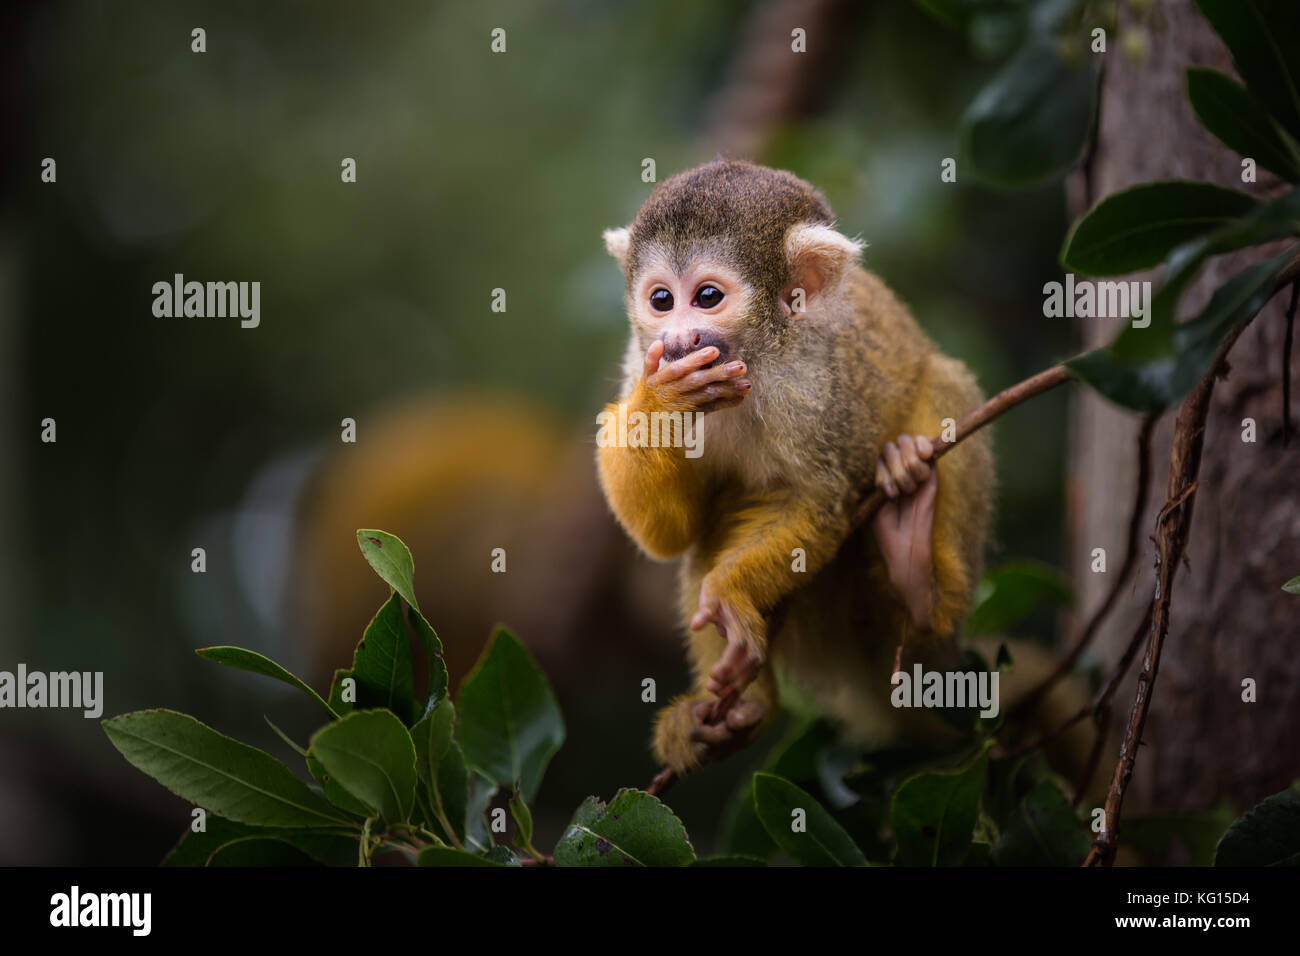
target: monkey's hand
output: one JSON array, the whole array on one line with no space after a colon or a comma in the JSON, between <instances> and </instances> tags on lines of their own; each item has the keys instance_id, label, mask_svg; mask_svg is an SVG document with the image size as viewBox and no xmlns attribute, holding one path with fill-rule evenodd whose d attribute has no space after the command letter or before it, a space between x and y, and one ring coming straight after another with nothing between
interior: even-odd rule
<instances>
[{"instance_id":1,"label":"monkey's hand","mask_svg":"<svg viewBox=\"0 0 1300 956\"><path fill-rule=\"evenodd\" d=\"M710 368L703 368L721 355L716 347L708 346L658 368L666 347L662 341L655 341L650 347L645 358L641 385L651 404L667 411L692 411L711 412L738 405L753 385L749 380L740 378L746 370L745 362L735 361Z\"/></svg>"},{"instance_id":2,"label":"monkey's hand","mask_svg":"<svg viewBox=\"0 0 1300 956\"><path fill-rule=\"evenodd\" d=\"M719 760L748 744L762 724L767 710L759 700L745 697L735 703L721 722L710 723L716 698L697 694L678 697L659 713L654 734L653 749L657 759L678 774L684 774L707 762Z\"/></svg>"},{"instance_id":3,"label":"monkey's hand","mask_svg":"<svg viewBox=\"0 0 1300 956\"><path fill-rule=\"evenodd\" d=\"M712 623L718 633L727 643L722 655L709 671L706 689L721 698L733 693L739 695L757 676L765 661L765 622L758 610L737 600L725 600L718 594L715 575L711 574L702 582L699 605L690 622L691 630L698 631Z\"/></svg>"},{"instance_id":4,"label":"monkey's hand","mask_svg":"<svg viewBox=\"0 0 1300 956\"><path fill-rule=\"evenodd\" d=\"M912 436L903 434L894 442L887 443L877 463L876 484L890 498L873 519L872 529L886 564L891 582L901 595L915 625L923 631L931 626L932 578L932 534L938 485L938 470L927 462L934 450L930 439L922 435Z\"/></svg>"}]
</instances>

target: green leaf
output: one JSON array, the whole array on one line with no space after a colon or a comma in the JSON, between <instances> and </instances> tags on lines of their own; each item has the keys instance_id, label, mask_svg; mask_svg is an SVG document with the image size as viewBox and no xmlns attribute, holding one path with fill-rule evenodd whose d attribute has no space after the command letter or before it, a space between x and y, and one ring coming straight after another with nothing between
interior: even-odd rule
<instances>
[{"instance_id":1,"label":"green leaf","mask_svg":"<svg viewBox=\"0 0 1300 956\"><path fill-rule=\"evenodd\" d=\"M277 663L254 651L230 646L216 646L195 650L199 656L231 667L270 677L300 689L323 707L335 718L339 716L317 692L304 682Z\"/></svg>"},{"instance_id":2,"label":"green leaf","mask_svg":"<svg viewBox=\"0 0 1300 956\"><path fill-rule=\"evenodd\" d=\"M188 715L162 709L133 712L102 722L110 741L130 763L176 794L213 814L260 826L300 827L347 826L350 822L308 788L287 767L264 752L220 734Z\"/></svg>"},{"instance_id":3,"label":"green leaf","mask_svg":"<svg viewBox=\"0 0 1300 956\"><path fill-rule=\"evenodd\" d=\"M447 820L456 839L463 841L467 839L470 808L470 772L459 744L454 740L438 765L436 781L435 805ZM494 786L488 793L487 801L495 794ZM483 808L479 809L479 819L481 824Z\"/></svg>"},{"instance_id":4,"label":"green leaf","mask_svg":"<svg viewBox=\"0 0 1300 956\"><path fill-rule=\"evenodd\" d=\"M1297 576L1286 582L1281 588L1286 592L1292 594L1300 594L1300 576Z\"/></svg>"},{"instance_id":5,"label":"green leaf","mask_svg":"<svg viewBox=\"0 0 1300 956\"><path fill-rule=\"evenodd\" d=\"M357 831L313 829L304 830L256 827L208 814L204 832L195 832L188 827L175 847L164 860L162 865L168 867L198 867L208 865L211 857L224 847L238 840L251 838L275 840L290 845L320 864L332 866L355 865L357 853Z\"/></svg>"},{"instance_id":6,"label":"green leaf","mask_svg":"<svg viewBox=\"0 0 1300 956\"><path fill-rule=\"evenodd\" d=\"M497 784L476 772L469 772L469 787L468 800L465 813L465 841L470 845L485 851L491 847L492 841L485 815L487 809L498 790Z\"/></svg>"},{"instance_id":7,"label":"green leaf","mask_svg":"<svg viewBox=\"0 0 1300 956\"><path fill-rule=\"evenodd\" d=\"M1005 634L1039 606L1059 607L1069 605L1072 600L1072 593L1061 571L1039 562L1024 560L1007 563L984 577L977 587L974 607L963 629L965 635Z\"/></svg>"},{"instance_id":8,"label":"green leaf","mask_svg":"<svg viewBox=\"0 0 1300 956\"><path fill-rule=\"evenodd\" d=\"M1178 246L1236 221L1258 208L1258 201L1244 193L1205 182L1175 180L1142 184L1108 196L1083 215L1071 228L1060 258L1066 270L1087 275L1119 275L1151 268L1159 264Z\"/></svg>"},{"instance_id":9,"label":"green leaf","mask_svg":"<svg viewBox=\"0 0 1300 956\"><path fill-rule=\"evenodd\" d=\"M354 797L331 777L320 762L308 751L305 757L306 764L310 773L320 786L325 797L331 804L346 812L364 818L372 815L374 810Z\"/></svg>"},{"instance_id":10,"label":"green leaf","mask_svg":"<svg viewBox=\"0 0 1300 956\"><path fill-rule=\"evenodd\" d=\"M453 743L455 723L455 708L450 700L443 702L424 716L410 731L416 746L417 760L417 769L422 780L427 784L432 783L439 764Z\"/></svg>"},{"instance_id":11,"label":"green leaf","mask_svg":"<svg viewBox=\"0 0 1300 956\"><path fill-rule=\"evenodd\" d=\"M250 836L234 840L217 849L208 861L208 867L228 867L245 868L249 867L290 868L313 867L319 865L312 858L289 843L268 837Z\"/></svg>"},{"instance_id":12,"label":"green leaf","mask_svg":"<svg viewBox=\"0 0 1300 956\"><path fill-rule=\"evenodd\" d=\"M758 818L753 796L753 782L752 776L741 781L740 785L731 797L722 817L720 848L726 854L766 859L775 851L776 846Z\"/></svg>"},{"instance_id":13,"label":"green leaf","mask_svg":"<svg viewBox=\"0 0 1300 956\"><path fill-rule=\"evenodd\" d=\"M1258 164L1292 183L1300 181L1300 162L1281 134L1268 112L1248 90L1231 77L1217 71L1194 66L1187 73L1188 98L1202 125L1228 147L1243 157L1254 159Z\"/></svg>"},{"instance_id":14,"label":"green leaf","mask_svg":"<svg viewBox=\"0 0 1300 956\"><path fill-rule=\"evenodd\" d=\"M607 806L595 797L588 797L578 809L555 849L555 862L561 866L679 866L693 862L695 855L681 821L654 796L640 790L622 789Z\"/></svg>"},{"instance_id":15,"label":"green leaf","mask_svg":"<svg viewBox=\"0 0 1300 956\"><path fill-rule=\"evenodd\" d=\"M1286 254L1238 275L1224 285L1198 321L1175 324L1176 309L1182 294L1209 256L1300 233L1300 190L1294 190L1276 201L1258 206L1250 214L1178 247L1168 257L1164 281L1152 302L1147 327L1126 326L1109 346L1067 362L1072 373L1113 401L1139 411L1156 412L1178 400L1206 370L1223 335L1228 334L1235 325L1223 321L1224 312L1234 304L1241 310L1241 294L1268 269L1276 276L1290 256ZM1200 347L1190 355L1180 354L1189 344ZM1240 321L1248 321L1255 313L1248 313Z\"/></svg>"},{"instance_id":16,"label":"green leaf","mask_svg":"<svg viewBox=\"0 0 1300 956\"><path fill-rule=\"evenodd\" d=\"M962 863L971 844L987 765L987 756L983 754L964 769L953 773L921 773L906 780L894 794L891 804L891 818L898 846L897 863L908 866L956 866Z\"/></svg>"},{"instance_id":17,"label":"green leaf","mask_svg":"<svg viewBox=\"0 0 1300 956\"><path fill-rule=\"evenodd\" d=\"M1274 201L1258 204L1250 213L1211 232L1193 239L1174 250L1168 257L1163 282L1152 306L1151 327L1159 333L1156 341L1163 343L1162 335L1171 335L1176 320L1176 308L1182 294L1208 258L1228 252L1300 234L1300 190L1292 190ZM1138 357L1155 351L1148 345L1144 349L1141 342L1118 342L1120 355Z\"/></svg>"},{"instance_id":18,"label":"green leaf","mask_svg":"<svg viewBox=\"0 0 1300 956\"><path fill-rule=\"evenodd\" d=\"M1267 798L1231 825L1223 836L1217 847L1214 866L1219 867L1244 866L1300 866L1300 787L1294 786Z\"/></svg>"},{"instance_id":19,"label":"green leaf","mask_svg":"<svg viewBox=\"0 0 1300 956\"><path fill-rule=\"evenodd\" d=\"M425 653L428 669L428 697L424 709L425 713L433 709L447 695L448 675L443 655L443 647L435 631L421 613L415 594L413 558L407 546L397 537L387 532L371 529L362 529L357 532L358 543L365 558L379 575L408 605L408 619ZM398 713L402 712L390 704L383 704ZM394 609L400 619L400 610L393 601ZM409 647L405 652L409 668ZM417 714L407 721L408 727L414 720Z\"/></svg>"},{"instance_id":20,"label":"green leaf","mask_svg":"<svg viewBox=\"0 0 1300 956\"><path fill-rule=\"evenodd\" d=\"M419 605L415 597L413 559L407 546L397 537L387 532L370 529L357 530L358 543L365 558L382 579L413 608L418 609Z\"/></svg>"},{"instance_id":21,"label":"green leaf","mask_svg":"<svg viewBox=\"0 0 1300 956\"><path fill-rule=\"evenodd\" d=\"M1003 188L1025 186L1057 176L1072 166L1083 150L1092 116L1095 82L1091 64L1073 66L1064 62L1048 38L1031 41L982 89L964 113L959 126L960 169L968 170L972 177Z\"/></svg>"},{"instance_id":22,"label":"green leaf","mask_svg":"<svg viewBox=\"0 0 1300 956\"><path fill-rule=\"evenodd\" d=\"M458 737L468 763L501 786L513 787L517 780L525 800L533 800L549 760L564 742L565 730L562 716L547 680L527 650L505 628L498 628L476 665L461 685L458 702Z\"/></svg>"},{"instance_id":23,"label":"green leaf","mask_svg":"<svg viewBox=\"0 0 1300 956\"><path fill-rule=\"evenodd\" d=\"M784 778L765 773L756 773L753 782L754 802L757 816L774 842L801 864L807 866L844 866L863 865L868 861L849 835L821 804L805 791Z\"/></svg>"},{"instance_id":24,"label":"green leaf","mask_svg":"<svg viewBox=\"0 0 1300 956\"><path fill-rule=\"evenodd\" d=\"M515 852L508 847L501 845L496 845L491 848L486 855L486 859L505 866L521 867L522 864Z\"/></svg>"},{"instance_id":25,"label":"green leaf","mask_svg":"<svg viewBox=\"0 0 1300 956\"><path fill-rule=\"evenodd\" d=\"M1126 328L1112 345L1069 361L1067 365L1076 376L1112 401L1129 408L1148 413L1157 412L1180 400L1208 371L1222 343L1231 332L1253 319L1274 294L1281 274L1295 256L1295 248L1245 269L1219 287L1200 316L1169 328L1163 346L1159 345L1163 329L1153 322L1149 329ZM1134 360L1123 355L1130 337L1145 331L1151 336L1143 341L1148 353ZM1151 348L1162 349L1152 355Z\"/></svg>"},{"instance_id":26,"label":"green leaf","mask_svg":"<svg viewBox=\"0 0 1300 956\"><path fill-rule=\"evenodd\" d=\"M417 859L417 865L421 867L500 867L508 864L481 855L449 847L439 847L433 846L422 850Z\"/></svg>"},{"instance_id":27,"label":"green leaf","mask_svg":"<svg viewBox=\"0 0 1300 956\"><path fill-rule=\"evenodd\" d=\"M1005 642L1001 642L998 647L995 664L996 669L1000 671L1007 670L1014 666L1014 663L1008 647Z\"/></svg>"},{"instance_id":28,"label":"green leaf","mask_svg":"<svg viewBox=\"0 0 1300 956\"><path fill-rule=\"evenodd\" d=\"M363 637L356 647L351 674L357 681L357 708L385 708L393 712L409 727L419 718L419 710L414 697L414 685L410 646L402 621L402 611L398 598L394 593L384 604L367 627Z\"/></svg>"},{"instance_id":29,"label":"green leaf","mask_svg":"<svg viewBox=\"0 0 1300 956\"><path fill-rule=\"evenodd\" d=\"M408 618L425 654L428 672L428 693L424 713L430 712L447 697L449 679L441 642L433 628L425 619L417 608L408 607Z\"/></svg>"},{"instance_id":30,"label":"green leaf","mask_svg":"<svg viewBox=\"0 0 1300 956\"><path fill-rule=\"evenodd\" d=\"M1250 90L1291 135L1300 140L1300 5L1293 0L1197 0L1197 6L1232 53L1234 66Z\"/></svg>"},{"instance_id":31,"label":"green leaf","mask_svg":"<svg viewBox=\"0 0 1300 956\"><path fill-rule=\"evenodd\" d=\"M416 782L416 753L410 734L392 713L381 709L354 713L319 730L311 739L310 752L332 778L350 794L390 823L409 820L413 807Z\"/></svg>"},{"instance_id":32,"label":"green leaf","mask_svg":"<svg viewBox=\"0 0 1300 956\"><path fill-rule=\"evenodd\" d=\"M341 716L353 712L356 705L352 702L343 700L343 681L350 678L356 683L351 670L337 669L332 678L329 697L329 707Z\"/></svg>"},{"instance_id":33,"label":"green leaf","mask_svg":"<svg viewBox=\"0 0 1300 956\"><path fill-rule=\"evenodd\" d=\"M511 816L515 824L517 831L514 844L521 849L527 850L531 843L533 831L533 824L531 811L517 790L511 796L508 805Z\"/></svg>"},{"instance_id":34,"label":"green leaf","mask_svg":"<svg viewBox=\"0 0 1300 956\"><path fill-rule=\"evenodd\" d=\"M1089 851L1091 839L1087 826L1079 820L1066 797L1054 780L1045 779L1038 782L1024 798L1010 820L1004 823L993 849L993 858L998 866L1079 866Z\"/></svg>"},{"instance_id":35,"label":"green leaf","mask_svg":"<svg viewBox=\"0 0 1300 956\"><path fill-rule=\"evenodd\" d=\"M411 733L416 747L417 771L430 801L434 817L429 822L445 834L449 827L452 831L447 838L459 841L465 840L465 824L468 800L468 771L461 749L454 739L455 710L451 700L444 700L412 727Z\"/></svg>"}]
</instances>

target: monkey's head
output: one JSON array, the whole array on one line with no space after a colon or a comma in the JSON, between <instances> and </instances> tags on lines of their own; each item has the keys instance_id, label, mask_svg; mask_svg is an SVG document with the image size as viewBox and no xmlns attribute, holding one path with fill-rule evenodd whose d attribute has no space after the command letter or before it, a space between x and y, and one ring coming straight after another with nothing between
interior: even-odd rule
<instances>
[{"instance_id":1,"label":"monkey's head","mask_svg":"<svg viewBox=\"0 0 1300 956\"><path fill-rule=\"evenodd\" d=\"M857 259L863 244L836 232L832 213L819 191L794 175L741 161L718 160L667 179L652 192L629 227L605 231L606 248L619 261L627 281L628 313L633 335L643 355L657 338L665 341L664 361L672 361L711 344L720 350L719 362L736 357L751 363L779 351L795 324L815 314L818 297L837 287L849 264Z\"/></svg>"}]
</instances>

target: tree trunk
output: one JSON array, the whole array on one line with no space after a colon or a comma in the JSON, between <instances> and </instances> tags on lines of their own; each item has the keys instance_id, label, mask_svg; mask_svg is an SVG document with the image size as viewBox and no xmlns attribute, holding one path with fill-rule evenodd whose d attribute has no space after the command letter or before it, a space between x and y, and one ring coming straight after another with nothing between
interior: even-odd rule
<instances>
[{"instance_id":1,"label":"tree trunk","mask_svg":"<svg viewBox=\"0 0 1300 956\"><path fill-rule=\"evenodd\" d=\"M1281 362L1289 293L1276 296L1240 338L1229 356L1230 375L1218 383L1210 410L1186 563L1174 582L1171 622L1125 812L1210 809L1225 798L1240 810L1289 785L1300 773L1300 600L1279 588L1300 569L1300 438L1283 448ZM1097 149L1090 164L1091 202L1140 182L1172 178L1203 179L1264 196L1278 189L1279 181L1260 169L1258 183L1241 183L1241 160L1201 128L1185 96L1185 69L1195 64L1234 73L1226 48L1187 0L1161 0L1145 24L1130 18L1121 29L1146 29L1149 41L1147 57L1137 64L1121 54L1112 35L1101 90ZM1082 619L1097 606L1121 565L1137 475L1136 438L1139 420L1080 387L1075 391L1069 486L1069 561ZM1174 414L1163 415L1154 432L1148 506L1140 524L1138 572L1098 637L1099 654L1108 669L1117 660L1152 594L1154 581L1152 531L1164 498ZM1223 279L1261 256L1258 249L1212 262L1198 285L1183 299L1182 317L1191 317ZM1102 345L1116 333L1118 323L1083 319L1080 331L1085 348ZM1126 724L1139 659L1115 701L1115 727ZM1107 574L1091 572L1091 551L1100 547L1107 552ZM1243 679L1257 683L1257 703L1242 702ZM1243 418L1257 422L1257 442L1243 442ZM1290 417L1300 417L1294 394Z\"/></svg>"}]
</instances>

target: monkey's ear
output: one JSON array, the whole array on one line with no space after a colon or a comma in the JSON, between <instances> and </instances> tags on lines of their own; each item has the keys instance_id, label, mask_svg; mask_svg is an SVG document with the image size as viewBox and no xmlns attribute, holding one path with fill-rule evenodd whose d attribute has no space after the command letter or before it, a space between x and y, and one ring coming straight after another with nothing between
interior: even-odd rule
<instances>
[{"instance_id":1,"label":"monkey's ear","mask_svg":"<svg viewBox=\"0 0 1300 956\"><path fill-rule=\"evenodd\" d=\"M604 230L603 237L607 251L617 260L621 268L626 272L627 257L629 245L630 233L627 227Z\"/></svg>"},{"instance_id":2,"label":"monkey's ear","mask_svg":"<svg viewBox=\"0 0 1300 956\"><path fill-rule=\"evenodd\" d=\"M786 237L786 252L790 268L791 281L781 296L781 302L788 314L800 314L807 300L836 284L850 264L856 261L866 243L846 236L829 226L821 223L802 223L789 228Z\"/></svg>"}]
</instances>

